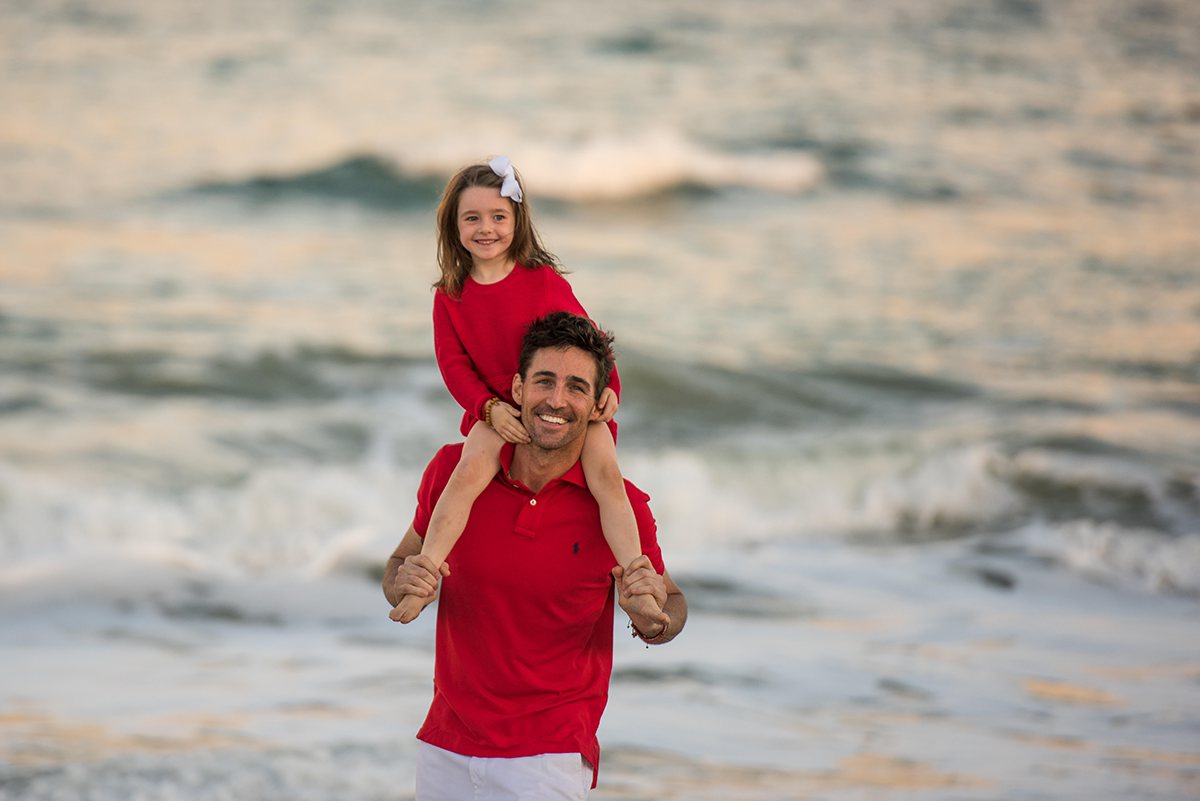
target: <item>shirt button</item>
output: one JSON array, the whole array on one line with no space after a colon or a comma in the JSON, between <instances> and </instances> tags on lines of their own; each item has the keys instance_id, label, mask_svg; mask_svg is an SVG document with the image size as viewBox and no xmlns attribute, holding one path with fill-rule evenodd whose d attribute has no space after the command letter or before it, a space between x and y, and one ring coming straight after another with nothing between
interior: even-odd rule
<instances>
[{"instance_id":1,"label":"shirt button","mask_svg":"<svg viewBox=\"0 0 1200 801\"><path fill-rule=\"evenodd\" d=\"M530 501L530 505L532 506L536 506L537 504L537 500L535 499L531 499Z\"/></svg>"}]
</instances>

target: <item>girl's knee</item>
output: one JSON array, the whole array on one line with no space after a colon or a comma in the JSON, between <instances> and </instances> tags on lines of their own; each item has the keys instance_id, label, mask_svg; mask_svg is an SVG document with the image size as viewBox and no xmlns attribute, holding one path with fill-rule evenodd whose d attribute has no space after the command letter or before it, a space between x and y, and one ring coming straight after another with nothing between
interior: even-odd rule
<instances>
[{"instance_id":1,"label":"girl's knee","mask_svg":"<svg viewBox=\"0 0 1200 801\"><path fill-rule=\"evenodd\" d=\"M627 503L624 478L615 462L598 466L596 470L584 471L589 488L599 501L610 499L618 503Z\"/></svg>"},{"instance_id":2,"label":"girl's knee","mask_svg":"<svg viewBox=\"0 0 1200 801\"><path fill-rule=\"evenodd\" d=\"M473 484L490 480L500 468L499 455L503 442L500 437L480 423L476 423L465 442L459 461L450 479L470 480Z\"/></svg>"},{"instance_id":3,"label":"girl's knee","mask_svg":"<svg viewBox=\"0 0 1200 801\"><path fill-rule=\"evenodd\" d=\"M478 452L469 453L464 451L452 474L451 479L476 484L488 481L494 476L500 466L498 458L490 453Z\"/></svg>"}]
</instances>

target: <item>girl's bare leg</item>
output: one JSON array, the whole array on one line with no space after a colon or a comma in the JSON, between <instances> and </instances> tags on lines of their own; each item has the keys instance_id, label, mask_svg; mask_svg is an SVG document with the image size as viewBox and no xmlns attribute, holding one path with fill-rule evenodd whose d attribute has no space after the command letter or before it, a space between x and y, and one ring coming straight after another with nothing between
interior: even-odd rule
<instances>
[{"instance_id":1,"label":"girl's bare leg","mask_svg":"<svg viewBox=\"0 0 1200 801\"><path fill-rule=\"evenodd\" d=\"M500 468L499 454L504 441L497 433L482 422L476 422L467 436L461 457L436 504L422 545L421 554L428 556L437 566L441 566L462 534L474 503ZM409 594L404 596L390 614L392 619L402 623L409 623L433 600L433 596L424 597Z\"/></svg>"},{"instance_id":2,"label":"girl's bare leg","mask_svg":"<svg viewBox=\"0 0 1200 801\"><path fill-rule=\"evenodd\" d=\"M619 565L627 569L630 563L642 554L636 520L625 489L624 480L617 462L615 445L608 424L594 422L589 425L584 444L581 460L588 486L599 506L603 534ZM667 619L652 595L634 595L638 613L665 623Z\"/></svg>"}]
</instances>

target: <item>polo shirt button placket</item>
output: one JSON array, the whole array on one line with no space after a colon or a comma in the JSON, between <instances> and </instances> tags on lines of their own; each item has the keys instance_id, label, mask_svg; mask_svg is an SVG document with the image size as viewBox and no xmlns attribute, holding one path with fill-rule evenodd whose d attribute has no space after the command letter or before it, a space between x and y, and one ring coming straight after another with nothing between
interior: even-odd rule
<instances>
[{"instance_id":1,"label":"polo shirt button placket","mask_svg":"<svg viewBox=\"0 0 1200 801\"><path fill-rule=\"evenodd\" d=\"M539 505L539 499L535 497L530 497L527 504L523 506L517 516L515 532L525 537L532 538L536 537L542 513L546 508L544 504Z\"/></svg>"}]
</instances>

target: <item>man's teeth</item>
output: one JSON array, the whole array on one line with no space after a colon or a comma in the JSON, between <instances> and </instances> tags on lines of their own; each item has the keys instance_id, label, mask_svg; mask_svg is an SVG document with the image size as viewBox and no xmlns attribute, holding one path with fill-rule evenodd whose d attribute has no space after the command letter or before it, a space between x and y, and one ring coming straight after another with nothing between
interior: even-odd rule
<instances>
[{"instance_id":1,"label":"man's teeth","mask_svg":"<svg viewBox=\"0 0 1200 801\"><path fill-rule=\"evenodd\" d=\"M566 424L567 420L563 418L545 414L540 414L539 418L547 422L555 424Z\"/></svg>"}]
</instances>

